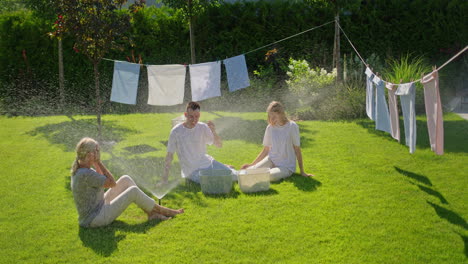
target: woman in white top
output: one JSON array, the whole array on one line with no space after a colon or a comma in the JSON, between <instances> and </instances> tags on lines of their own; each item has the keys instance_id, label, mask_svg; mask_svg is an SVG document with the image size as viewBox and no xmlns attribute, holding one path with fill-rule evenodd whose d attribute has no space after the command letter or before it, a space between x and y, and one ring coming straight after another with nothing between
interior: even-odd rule
<instances>
[{"instance_id":1,"label":"woman in white top","mask_svg":"<svg viewBox=\"0 0 468 264\"><path fill-rule=\"evenodd\" d=\"M264 148L252 163L243 165L241 169L254 168L270 168L270 181L276 181L290 176L296 171L296 158L299 165L301 175L305 177L314 176L304 171L300 142L299 128L297 124L286 117L285 111L283 106L280 102L274 101L270 103L267 109L269 124L266 129L263 141Z\"/></svg>"}]
</instances>

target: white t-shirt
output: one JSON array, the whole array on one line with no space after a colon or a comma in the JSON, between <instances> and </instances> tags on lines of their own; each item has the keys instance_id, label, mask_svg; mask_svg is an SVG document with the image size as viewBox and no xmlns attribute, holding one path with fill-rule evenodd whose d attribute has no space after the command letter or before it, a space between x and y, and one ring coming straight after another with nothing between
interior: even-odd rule
<instances>
[{"instance_id":1,"label":"white t-shirt","mask_svg":"<svg viewBox=\"0 0 468 264\"><path fill-rule=\"evenodd\" d=\"M211 165L213 158L206 154L206 145L209 144L209 145L213 144L214 138L213 134L207 124L200 122L198 122L195 127L190 129L185 127L182 123L177 125L172 129L170 134L167 148L167 152L172 153L177 153L182 171L182 177L189 177L192 173L194 171L201 168L207 168Z\"/></svg>"},{"instance_id":2,"label":"white t-shirt","mask_svg":"<svg viewBox=\"0 0 468 264\"><path fill-rule=\"evenodd\" d=\"M299 127L294 121L290 121L282 126L276 126L268 125L266 129L263 141L263 145L270 147L269 157L274 164L278 167L284 167L295 173L296 168L296 155L293 146L300 146L300 142Z\"/></svg>"}]
</instances>

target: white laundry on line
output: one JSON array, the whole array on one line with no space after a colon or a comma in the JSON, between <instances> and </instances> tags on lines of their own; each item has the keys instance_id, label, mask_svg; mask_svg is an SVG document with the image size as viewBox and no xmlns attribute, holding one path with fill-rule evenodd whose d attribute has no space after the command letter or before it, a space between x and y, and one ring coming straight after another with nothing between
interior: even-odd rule
<instances>
[{"instance_id":1,"label":"white laundry on line","mask_svg":"<svg viewBox=\"0 0 468 264\"><path fill-rule=\"evenodd\" d=\"M184 65L147 65L148 79L148 104L153 105L167 106L181 104L183 103L186 72L186 69Z\"/></svg>"},{"instance_id":2,"label":"white laundry on line","mask_svg":"<svg viewBox=\"0 0 468 264\"><path fill-rule=\"evenodd\" d=\"M189 66L190 74L190 78L192 97L192 101L201 101L210 98L214 97L221 96L220 86L221 82L221 62L217 61L218 62L211 62L198 64L194 64Z\"/></svg>"}]
</instances>

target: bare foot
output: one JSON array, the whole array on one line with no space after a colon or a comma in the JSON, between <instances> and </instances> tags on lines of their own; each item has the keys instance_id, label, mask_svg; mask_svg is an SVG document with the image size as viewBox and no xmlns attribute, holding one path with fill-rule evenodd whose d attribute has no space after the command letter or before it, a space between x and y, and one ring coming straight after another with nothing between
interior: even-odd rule
<instances>
[{"instance_id":1,"label":"bare foot","mask_svg":"<svg viewBox=\"0 0 468 264\"><path fill-rule=\"evenodd\" d=\"M178 210L167 208L162 206L156 205L152 211L169 217L174 216L178 214L184 213L184 209L178 209Z\"/></svg>"},{"instance_id":2,"label":"bare foot","mask_svg":"<svg viewBox=\"0 0 468 264\"><path fill-rule=\"evenodd\" d=\"M184 209L182 208L177 210L168 208L164 208L168 210L167 211L165 210L162 211L162 214L168 216L173 216L184 213Z\"/></svg>"},{"instance_id":3,"label":"bare foot","mask_svg":"<svg viewBox=\"0 0 468 264\"><path fill-rule=\"evenodd\" d=\"M153 220L155 219L162 220L162 221L171 219L173 217L168 217L158 213L153 213L152 215L148 216L148 220Z\"/></svg>"}]
</instances>

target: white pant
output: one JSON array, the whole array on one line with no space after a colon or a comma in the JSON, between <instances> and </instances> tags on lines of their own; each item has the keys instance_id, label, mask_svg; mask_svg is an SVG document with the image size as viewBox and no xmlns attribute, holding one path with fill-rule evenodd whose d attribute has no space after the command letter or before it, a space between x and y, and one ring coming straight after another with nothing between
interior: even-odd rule
<instances>
[{"instance_id":1,"label":"white pant","mask_svg":"<svg viewBox=\"0 0 468 264\"><path fill-rule=\"evenodd\" d=\"M270 181L277 181L288 177L292 175L293 172L292 172L288 169L284 167L275 167L274 163L270 160L268 156L263 159L263 160L259 162L255 165L250 168L270 168Z\"/></svg>"},{"instance_id":2,"label":"white pant","mask_svg":"<svg viewBox=\"0 0 468 264\"><path fill-rule=\"evenodd\" d=\"M132 203L134 203L146 212L150 212L155 205L155 201L138 188L132 178L127 175L125 175L118 179L115 186L104 193L104 204L99 213L92 221L90 224L91 227L96 227L108 225L113 221Z\"/></svg>"}]
</instances>

